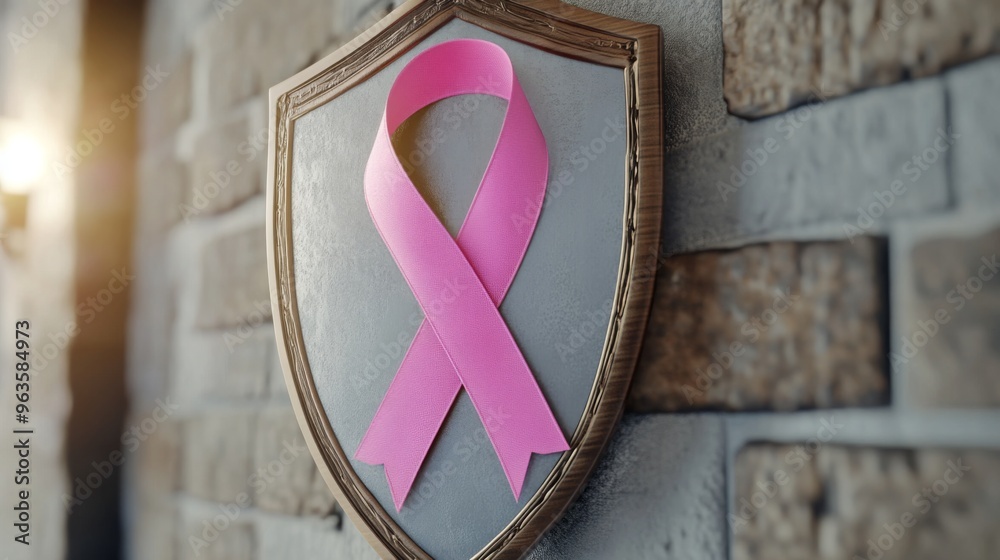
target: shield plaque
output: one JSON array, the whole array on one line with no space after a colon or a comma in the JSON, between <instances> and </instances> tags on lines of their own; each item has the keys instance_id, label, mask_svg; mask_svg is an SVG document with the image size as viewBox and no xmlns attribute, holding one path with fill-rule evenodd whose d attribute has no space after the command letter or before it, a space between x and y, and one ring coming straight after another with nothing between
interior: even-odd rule
<instances>
[{"instance_id":1,"label":"shield plaque","mask_svg":"<svg viewBox=\"0 0 1000 560\"><path fill-rule=\"evenodd\" d=\"M658 27L597 14L553 0L416 0L407 2L355 40L271 90L267 224L269 267L277 342L292 403L316 464L339 502L378 553L385 558L520 558L566 510L586 481L620 418L648 314L658 247L662 185L661 39Z\"/></svg>"}]
</instances>

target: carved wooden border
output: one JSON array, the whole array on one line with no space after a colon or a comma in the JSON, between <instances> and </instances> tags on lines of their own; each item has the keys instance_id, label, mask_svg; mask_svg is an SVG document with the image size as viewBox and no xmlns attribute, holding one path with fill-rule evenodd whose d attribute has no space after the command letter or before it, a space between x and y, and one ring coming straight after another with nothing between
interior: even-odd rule
<instances>
[{"instance_id":1,"label":"carved wooden border","mask_svg":"<svg viewBox=\"0 0 1000 560\"><path fill-rule=\"evenodd\" d=\"M294 410L316 463L339 503L383 558L430 559L387 514L356 475L334 434L313 382L300 329L292 262L290 170L294 120L368 78L453 18L459 18L499 34L557 54L623 69L627 105L626 186L621 259L611 318L593 390L570 445L533 498L498 536L473 557L477 560L520 558L562 514L584 485L619 420L639 351L652 296L655 256L658 250L661 211L663 143L660 28L590 12L555 0L410 0L350 43L270 91L267 215L268 268L277 343Z\"/></svg>"}]
</instances>

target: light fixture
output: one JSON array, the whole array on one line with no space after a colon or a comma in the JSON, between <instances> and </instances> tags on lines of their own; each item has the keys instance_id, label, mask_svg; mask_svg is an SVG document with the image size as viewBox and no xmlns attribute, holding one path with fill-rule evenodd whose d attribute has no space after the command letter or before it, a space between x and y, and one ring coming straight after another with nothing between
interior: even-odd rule
<instances>
[{"instance_id":1,"label":"light fixture","mask_svg":"<svg viewBox=\"0 0 1000 560\"><path fill-rule=\"evenodd\" d=\"M20 122L6 119L0 121L0 202L3 216L0 228L0 240L8 252L17 253L16 247L21 243L20 239L27 224L27 212L29 197L44 175L46 154L43 142L29 127Z\"/></svg>"},{"instance_id":2,"label":"light fixture","mask_svg":"<svg viewBox=\"0 0 1000 560\"><path fill-rule=\"evenodd\" d=\"M27 195L37 185L45 170L45 157L42 142L25 126L4 121L0 126L0 188L4 193L16 195Z\"/></svg>"}]
</instances>

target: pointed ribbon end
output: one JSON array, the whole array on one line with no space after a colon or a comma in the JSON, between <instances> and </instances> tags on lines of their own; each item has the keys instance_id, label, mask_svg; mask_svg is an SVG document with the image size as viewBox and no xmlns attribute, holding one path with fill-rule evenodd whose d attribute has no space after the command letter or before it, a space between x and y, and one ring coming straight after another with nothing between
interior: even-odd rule
<instances>
[{"instance_id":1,"label":"pointed ribbon end","mask_svg":"<svg viewBox=\"0 0 1000 560\"><path fill-rule=\"evenodd\" d=\"M385 456L362 444L354 456L356 460L375 466L383 465L391 496L397 513L401 512L406 498L415 481L419 464L417 464L417 469L407 468L408 462L395 460L390 456Z\"/></svg>"},{"instance_id":2,"label":"pointed ribbon end","mask_svg":"<svg viewBox=\"0 0 1000 560\"><path fill-rule=\"evenodd\" d=\"M505 454L506 461L503 461L502 465L515 498L515 501L519 501L530 462L531 456L535 454L543 455L568 451L570 447L561 432L556 432L546 440L532 442L531 451L518 451L513 453Z\"/></svg>"}]
</instances>

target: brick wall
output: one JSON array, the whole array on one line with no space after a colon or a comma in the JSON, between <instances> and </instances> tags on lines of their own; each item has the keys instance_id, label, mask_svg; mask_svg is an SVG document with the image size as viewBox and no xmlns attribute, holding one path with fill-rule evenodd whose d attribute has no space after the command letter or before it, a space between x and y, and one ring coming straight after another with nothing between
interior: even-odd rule
<instances>
[{"instance_id":1,"label":"brick wall","mask_svg":"<svg viewBox=\"0 0 1000 560\"><path fill-rule=\"evenodd\" d=\"M269 87L331 51L387 12L386 2L316 1L269 2L263 1L152 0L149 4L144 63L162 68L170 76L144 103L140 127L142 141L135 249L136 277L131 325L129 369L132 403L130 424L137 425L165 410L129 465L131 527L128 551L132 557L147 559L375 557L365 542L343 517L306 451L288 399L274 344L265 263L263 194L266 163L266 94ZM221 532L212 527L221 514L226 524Z\"/></svg>"},{"instance_id":2,"label":"brick wall","mask_svg":"<svg viewBox=\"0 0 1000 560\"><path fill-rule=\"evenodd\" d=\"M667 149L663 249L652 315L626 418L607 457L578 503L532 553L532 558L938 558L946 549L959 558L990 558L999 545L987 522L1000 514L1000 281L994 258L1000 248L1000 110L995 108L1000 71L1000 7L995 0L873 2L818 0L771 3L752 0L577 0L582 7L660 25L664 33ZM171 411L139 446L129 470L130 551L135 558L374 558L373 554L327 493L298 434L275 354L264 263L263 196L266 89L349 39L387 10L387 2L151 0L144 60L171 73L143 107L133 312L130 343L131 422L139 425L165 408ZM220 532L212 520L235 513Z\"/></svg>"}]
</instances>

